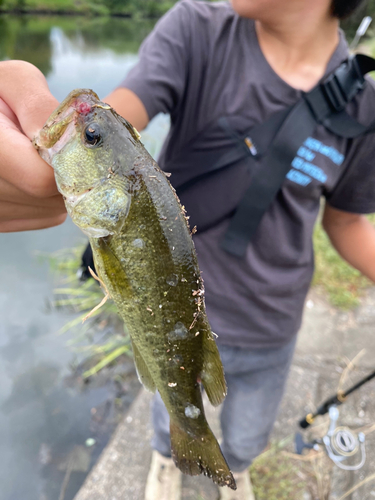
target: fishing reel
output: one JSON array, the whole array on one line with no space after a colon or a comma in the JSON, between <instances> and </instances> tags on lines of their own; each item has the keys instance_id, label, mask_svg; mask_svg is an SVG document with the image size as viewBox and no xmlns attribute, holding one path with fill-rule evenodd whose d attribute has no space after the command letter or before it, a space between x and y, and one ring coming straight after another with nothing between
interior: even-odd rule
<instances>
[{"instance_id":1,"label":"fishing reel","mask_svg":"<svg viewBox=\"0 0 375 500\"><path fill-rule=\"evenodd\" d=\"M359 470L365 463L366 459L365 434L361 432L357 434L347 427L341 426L337 426L337 422L339 417L339 411L337 405L331 405L328 410L330 421L329 428L326 435L309 443L305 443L301 434L297 433L295 437L295 445L297 454L302 455L304 449L313 449L318 450L323 446L329 458L333 461L335 465L344 470L348 471ZM349 463L357 454L359 459L355 465Z\"/></svg>"}]
</instances>

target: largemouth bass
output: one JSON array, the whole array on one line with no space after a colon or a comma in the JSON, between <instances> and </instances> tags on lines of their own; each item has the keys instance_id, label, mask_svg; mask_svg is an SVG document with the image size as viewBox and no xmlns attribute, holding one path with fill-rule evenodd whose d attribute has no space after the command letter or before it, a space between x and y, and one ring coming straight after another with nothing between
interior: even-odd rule
<instances>
[{"instance_id":1,"label":"largemouth bass","mask_svg":"<svg viewBox=\"0 0 375 500\"><path fill-rule=\"evenodd\" d=\"M218 484L236 488L233 477L205 417L200 386L201 382L212 404L219 405L226 395L226 386L220 357L205 313L204 289L186 216L173 189L164 174L144 148L136 130L91 90L74 90L50 117L34 142L40 154L54 169L57 185L64 198L67 210L73 220L90 239L97 273L117 307L131 336L135 364L140 381L150 391L158 390L170 414L171 447L173 459L182 472L192 475L205 474Z\"/></svg>"}]
</instances>

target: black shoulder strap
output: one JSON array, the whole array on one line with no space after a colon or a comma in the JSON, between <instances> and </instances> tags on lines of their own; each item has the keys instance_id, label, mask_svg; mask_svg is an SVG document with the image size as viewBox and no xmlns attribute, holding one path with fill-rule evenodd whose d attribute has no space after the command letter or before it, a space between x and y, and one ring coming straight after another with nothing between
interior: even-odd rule
<instances>
[{"instance_id":1,"label":"black shoulder strap","mask_svg":"<svg viewBox=\"0 0 375 500\"><path fill-rule=\"evenodd\" d=\"M373 132L375 129L375 121L368 125L363 125L352 118L346 113L345 108L350 101L363 89L366 83L364 75L371 71L375 71L375 60L368 56L361 54L353 55L322 82L309 92L304 94L304 99L306 100L317 123L321 123L330 131L341 137L348 138L353 138Z\"/></svg>"},{"instance_id":2,"label":"black shoulder strap","mask_svg":"<svg viewBox=\"0 0 375 500\"><path fill-rule=\"evenodd\" d=\"M375 60L365 55L351 57L321 83L309 92L303 94L303 98L291 107L286 117L253 175L251 183L232 218L228 229L221 243L221 247L230 254L239 257L244 256L248 244L255 232L262 217L276 196L290 168L292 161L303 142L311 135L318 124L323 124L327 129L340 136L347 138L352 138L375 131L375 121L367 126L362 125L350 117L345 111L346 106L364 87L366 83L364 76L367 72L375 70ZM267 131L267 123L263 123L261 127Z\"/></svg>"},{"instance_id":3,"label":"black shoulder strap","mask_svg":"<svg viewBox=\"0 0 375 500\"><path fill-rule=\"evenodd\" d=\"M296 152L306 138L310 136L316 126L316 122L304 101L300 100L291 110L278 132L271 146L271 150L263 157L263 161L258 164L257 169L253 174L250 185L231 220L229 227L220 246L226 251L236 256L243 256L249 242L256 230L263 215L275 197L287 174Z\"/></svg>"}]
</instances>

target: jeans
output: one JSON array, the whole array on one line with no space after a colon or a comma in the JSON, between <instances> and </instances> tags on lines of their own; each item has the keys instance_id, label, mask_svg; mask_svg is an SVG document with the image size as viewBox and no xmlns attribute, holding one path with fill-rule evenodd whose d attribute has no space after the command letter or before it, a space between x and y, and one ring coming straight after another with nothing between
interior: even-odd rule
<instances>
[{"instance_id":1,"label":"jeans","mask_svg":"<svg viewBox=\"0 0 375 500\"><path fill-rule=\"evenodd\" d=\"M266 446L276 418L278 409L282 398L295 347L296 338L281 348L248 350L241 348L223 345L218 345L225 373L228 390L227 397L222 405L220 419L223 438L221 448L231 470L235 472L241 472L250 466L252 462L263 450ZM152 419L154 430L154 436L152 442L152 447L166 457L170 457L169 415L159 394L155 394L152 405Z\"/></svg>"}]
</instances>

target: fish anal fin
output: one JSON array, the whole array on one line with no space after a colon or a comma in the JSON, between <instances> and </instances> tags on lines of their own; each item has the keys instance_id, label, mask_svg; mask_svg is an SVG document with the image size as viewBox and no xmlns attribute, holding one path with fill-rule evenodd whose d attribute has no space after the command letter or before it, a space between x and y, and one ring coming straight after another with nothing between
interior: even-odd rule
<instances>
[{"instance_id":1,"label":"fish anal fin","mask_svg":"<svg viewBox=\"0 0 375 500\"><path fill-rule=\"evenodd\" d=\"M223 456L220 448L210 428L207 426L204 433L200 436L192 436L180 427L171 419L170 424L171 446L172 456L176 465L184 474L195 475L203 474L207 476L220 486L228 486L235 491L236 484L232 474Z\"/></svg>"},{"instance_id":2,"label":"fish anal fin","mask_svg":"<svg viewBox=\"0 0 375 500\"><path fill-rule=\"evenodd\" d=\"M223 367L221 361L219 352L215 341L211 333L205 335L203 343L203 365L200 378L209 399L212 405L217 406L223 402L227 393L227 389L225 380Z\"/></svg>"},{"instance_id":3,"label":"fish anal fin","mask_svg":"<svg viewBox=\"0 0 375 500\"><path fill-rule=\"evenodd\" d=\"M132 340L132 345L134 360L138 378L142 385L150 392L155 393L156 387L148 368L143 358L134 342Z\"/></svg>"}]
</instances>

